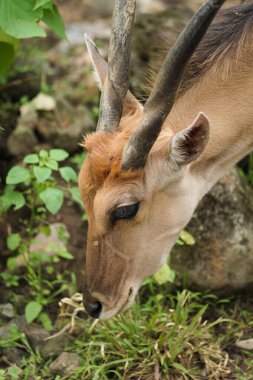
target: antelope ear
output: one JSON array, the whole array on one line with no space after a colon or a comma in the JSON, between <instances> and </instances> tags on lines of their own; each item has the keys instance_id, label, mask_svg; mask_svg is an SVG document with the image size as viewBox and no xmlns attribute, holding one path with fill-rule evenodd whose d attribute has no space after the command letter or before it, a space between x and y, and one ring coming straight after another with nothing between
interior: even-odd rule
<instances>
[{"instance_id":1,"label":"antelope ear","mask_svg":"<svg viewBox=\"0 0 253 380\"><path fill-rule=\"evenodd\" d=\"M194 161L201 155L205 148L208 142L209 138L209 134L210 126L208 118L206 117L204 113L199 113L197 117L191 125L187 128L175 134L172 139L170 147L170 159L178 165L186 165Z\"/></svg>"},{"instance_id":2,"label":"antelope ear","mask_svg":"<svg viewBox=\"0 0 253 380\"><path fill-rule=\"evenodd\" d=\"M107 70L107 64L103 57L100 54L94 42L89 37L87 34L84 34L84 37L86 45L91 62L95 79L99 89L102 91L104 81L106 76Z\"/></svg>"},{"instance_id":3,"label":"antelope ear","mask_svg":"<svg viewBox=\"0 0 253 380\"><path fill-rule=\"evenodd\" d=\"M87 48L91 62L96 82L101 92L103 89L103 85L107 72L107 64L103 57L100 54L94 42L89 38L86 33L84 36ZM128 114L132 114L136 111L142 111L143 107L135 97L130 91L128 91L126 97L123 112L123 116L127 116Z\"/></svg>"}]
</instances>

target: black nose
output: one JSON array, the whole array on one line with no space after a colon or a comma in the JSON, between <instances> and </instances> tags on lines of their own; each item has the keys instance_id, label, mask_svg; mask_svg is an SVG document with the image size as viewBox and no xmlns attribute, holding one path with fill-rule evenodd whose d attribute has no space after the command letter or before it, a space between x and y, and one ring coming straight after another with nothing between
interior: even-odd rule
<instances>
[{"instance_id":1,"label":"black nose","mask_svg":"<svg viewBox=\"0 0 253 380\"><path fill-rule=\"evenodd\" d=\"M84 302L84 306L89 315L94 318L98 318L100 314L102 308L102 304L101 303L97 301L92 304L88 304Z\"/></svg>"}]
</instances>

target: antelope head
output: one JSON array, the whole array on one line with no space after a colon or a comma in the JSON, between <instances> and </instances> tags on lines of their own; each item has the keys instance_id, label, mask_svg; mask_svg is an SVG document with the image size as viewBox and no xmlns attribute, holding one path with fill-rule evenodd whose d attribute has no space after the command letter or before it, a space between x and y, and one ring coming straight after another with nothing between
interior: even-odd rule
<instances>
[{"instance_id":1,"label":"antelope head","mask_svg":"<svg viewBox=\"0 0 253 380\"><path fill-rule=\"evenodd\" d=\"M179 132L174 133L168 129L162 130L165 120L173 107L184 69L216 13L225 0L209 0L201 7L181 34L162 65L154 86L144 108L128 90L128 73L131 33L135 9L135 0L116 0L113 18L112 34L109 47L108 66L98 52L93 42L86 36L86 42L102 94L100 105L100 115L96 133L85 137L84 145L89 152L79 175L79 186L89 222L84 289L84 305L91 317L105 319L110 318L129 306L133 300L143 280L155 272L165 261L180 232L189 220L196 205L193 188L190 200L188 195L191 190L186 189L186 177L192 163L201 155L208 141L209 131L209 123L207 118L201 111L191 123Z\"/></svg>"}]
</instances>

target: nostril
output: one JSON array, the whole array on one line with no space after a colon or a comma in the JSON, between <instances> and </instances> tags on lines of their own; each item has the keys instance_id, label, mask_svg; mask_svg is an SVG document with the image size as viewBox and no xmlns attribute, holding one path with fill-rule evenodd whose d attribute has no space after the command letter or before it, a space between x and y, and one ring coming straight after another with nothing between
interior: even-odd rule
<instances>
[{"instance_id":1,"label":"nostril","mask_svg":"<svg viewBox=\"0 0 253 380\"><path fill-rule=\"evenodd\" d=\"M98 301L91 304L84 303L84 306L89 315L94 318L98 318L100 314L102 309L102 304Z\"/></svg>"}]
</instances>

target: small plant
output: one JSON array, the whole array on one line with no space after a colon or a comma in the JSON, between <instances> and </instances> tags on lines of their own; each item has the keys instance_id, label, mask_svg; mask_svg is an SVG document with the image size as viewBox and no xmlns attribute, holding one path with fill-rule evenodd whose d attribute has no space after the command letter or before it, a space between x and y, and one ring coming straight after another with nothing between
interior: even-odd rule
<instances>
[{"instance_id":1,"label":"small plant","mask_svg":"<svg viewBox=\"0 0 253 380\"><path fill-rule=\"evenodd\" d=\"M2 212L6 211L13 205L14 211L18 210L25 206L31 209L30 227L33 231L35 219L38 221L46 210L53 214L57 213L63 204L64 196L64 192L68 192L72 196L73 200L77 202L82 206L79 190L76 185L77 181L77 174L70 166L59 167L59 162L63 161L68 157L68 153L61 149L53 149L49 151L43 150L37 153L26 155L23 161L25 166L15 166L11 168L7 175L6 182L7 185L3 194L0 198L0 203ZM59 185L52 173L59 173L66 185ZM18 243L18 236L16 235L10 239L10 243L14 245Z\"/></svg>"},{"instance_id":2,"label":"small plant","mask_svg":"<svg viewBox=\"0 0 253 380\"><path fill-rule=\"evenodd\" d=\"M38 22L42 21L57 34L62 38L65 38L65 34L63 22L58 10L53 0L1 0L0 5L0 48L1 52L0 71L0 75L4 74L5 72L11 65L15 56L15 52L18 46L19 39L35 37L45 37L46 33L43 28L42 29Z\"/></svg>"},{"instance_id":3,"label":"small plant","mask_svg":"<svg viewBox=\"0 0 253 380\"><path fill-rule=\"evenodd\" d=\"M0 275L7 287L18 287L21 278L13 273L21 262L27 271L22 278L29 286L33 300L26 305L25 314L27 322L31 322L39 316L41 321L48 329L52 326L47 315L43 312L43 308L54 301L57 295L62 293L69 286L61 274L55 272L53 265L61 259L72 260L73 256L69 253L66 247L68 235L65 229L59 226L57 232L59 240L63 242L63 248L52 246L54 253L52 257L44 252L33 251L32 246L38 233L42 233L48 237L51 232L50 227L47 221L49 213L54 214L59 211L66 196L70 197L81 206L82 204L78 188L76 184L77 178L76 172L69 166L58 166L63 161L69 156L67 152L61 149L53 149L49 151L42 150L37 153L26 155L23 161L25 166L13 166L7 174L5 192L0 198L0 210L3 216L12 206L14 212L25 207L30 210L30 218L21 221L21 227L22 233L12 232L8 235L6 245L13 254L7 261L7 266L9 271ZM50 281L42 275L42 267L51 279ZM55 179L54 173L60 175L61 183Z\"/></svg>"}]
</instances>

